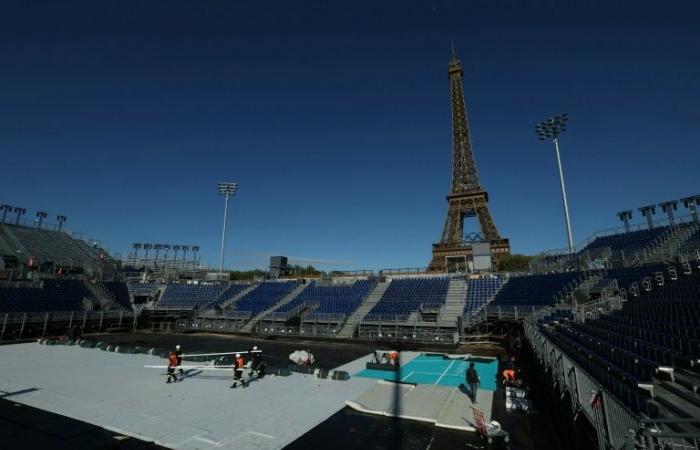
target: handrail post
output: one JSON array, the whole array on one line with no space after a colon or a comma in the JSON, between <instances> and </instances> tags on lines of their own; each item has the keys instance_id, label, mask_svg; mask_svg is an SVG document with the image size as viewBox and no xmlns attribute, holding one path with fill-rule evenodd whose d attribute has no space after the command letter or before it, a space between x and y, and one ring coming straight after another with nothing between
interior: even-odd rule
<instances>
[{"instance_id":1,"label":"handrail post","mask_svg":"<svg viewBox=\"0 0 700 450\"><path fill-rule=\"evenodd\" d=\"M23 316L22 323L19 336L20 340L22 337L22 336L25 326L27 315L27 313L24 313Z\"/></svg>"},{"instance_id":2,"label":"handrail post","mask_svg":"<svg viewBox=\"0 0 700 450\"><path fill-rule=\"evenodd\" d=\"M44 337L46 333L47 326L49 315L48 311L45 315L44 323L42 333L42 337Z\"/></svg>"},{"instance_id":3,"label":"handrail post","mask_svg":"<svg viewBox=\"0 0 700 450\"><path fill-rule=\"evenodd\" d=\"M7 321L8 317L8 313L5 313L2 329L0 332L0 342L2 341L6 328Z\"/></svg>"}]
</instances>

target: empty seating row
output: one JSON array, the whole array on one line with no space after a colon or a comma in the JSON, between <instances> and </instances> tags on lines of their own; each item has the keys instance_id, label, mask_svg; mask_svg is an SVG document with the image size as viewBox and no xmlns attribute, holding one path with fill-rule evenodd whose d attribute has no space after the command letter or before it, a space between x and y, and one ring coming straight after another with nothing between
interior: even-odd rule
<instances>
[{"instance_id":1,"label":"empty seating row","mask_svg":"<svg viewBox=\"0 0 700 450\"><path fill-rule=\"evenodd\" d=\"M159 285L153 282L147 282L145 283L129 283L127 286L130 293L135 296L154 296L159 286Z\"/></svg>"},{"instance_id":2,"label":"empty seating row","mask_svg":"<svg viewBox=\"0 0 700 450\"><path fill-rule=\"evenodd\" d=\"M234 306L234 311L249 312L253 315L257 314L273 306L300 284L298 281L286 281L284 282L266 282L259 285L236 302Z\"/></svg>"},{"instance_id":3,"label":"empty seating row","mask_svg":"<svg viewBox=\"0 0 700 450\"><path fill-rule=\"evenodd\" d=\"M5 287L0 287L0 311L5 312L78 311L83 310L92 305L84 305L84 300L94 300L93 296L80 280L43 280L38 287L9 288Z\"/></svg>"},{"instance_id":4,"label":"empty seating row","mask_svg":"<svg viewBox=\"0 0 700 450\"><path fill-rule=\"evenodd\" d=\"M305 289L293 300L275 310L275 312L288 312L304 306L309 308L308 316L313 317L317 317L331 314L341 316L345 316L351 314L361 304L363 300L376 285L376 281L362 280L358 280L348 284L338 284L330 286L319 285L317 282L313 282Z\"/></svg>"},{"instance_id":5,"label":"empty seating row","mask_svg":"<svg viewBox=\"0 0 700 450\"><path fill-rule=\"evenodd\" d=\"M233 283L228 286L220 295L204 306L204 309L209 309L214 308L232 299L243 291L251 285L238 283Z\"/></svg>"},{"instance_id":6,"label":"empty seating row","mask_svg":"<svg viewBox=\"0 0 700 450\"><path fill-rule=\"evenodd\" d=\"M182 284L175 283L168 284L163 294L157 304L156 308L163 310L189 310L198 309L210 302L220 294L227 286L223 284Z\"/></svg>"},{"instance_id":7,"label":"empty seating row","mask_svg":"<svg viewBox=\"0 0 700 450\"><path fill-rule=\"evenodd\" d=\"M581 272L566 272L564 273L559 273L539 275L531 275L515 277L511 277L496 295L493 304L500 306L543 306L555 303L555 296L578 277L581 276Z\"/></svg>"},{"instance_id":8,"label":"empty seating row","mask_svg":"<svg viewBox=\"0 0 700 450\"><path fill-rule=\"evenodd\" d=\"M485 305L492 301L498 291L504 283L504 279L500 277L492 277L488 278L481 278L468 281L468 285L463 313L466 318L477 312Z\"/></svg>"},{"instance_id":9,"label":"empty seating row","mask_svg":"<svg viewBox=\"0 0 700 450\"><path fill-rule=\"evenodd\" d=\"M700 272L696 271L690 274L679 273L676 280L671 279L662 266L665 275L662 286L656 280L640 290L637 296L628 296L621 309L600 317L580 323L567 320L556 323L541 324L541 329L570 356L636 411L644 411L646 393L632 392L620 386L620 382L633 387L650 384L659 371L670 372L679 366L697 371L700 366ZM641 267L632 271L638 276L647 276L659 267ZM631 283L637 281L626 274L621 274L624 280Z\"/></svg>"},{"instance_id":10,"label":"empty seating row","mask_svg":"<svg viewBox=\"0 0 700 450\"><path fill-rule=\"evenodd\" d=\"M445 303L449 282L447 277L435 278L393 279L381 298L368 314L367 318L392 316L400 320L406 320L412 312L418 311L422 306L441 307Z\"/></svg>"},{"instance_id":11,"label":"empty seating row","mask_svg":"<svg viewBox=\"0 0 700 450\"><path fill-rule=\"evenodd\" d=\"M611 392L635 412L647 412L647 405L649 394L632 385L616 370L611 370L609 363L603 358L593 353L584 345L571 339L550 326L544 326L540 328L544 334L582 368L606 387Z\"/></svg>"},{"instance_id":12,"label":"empty seating row","mask_svg":"<svg viewBox=\"0 0 700 450\"><path fill-rule=\"evenodd\" d=\"M117 304L128 310L132 310L132 306L128 289L126 284L122 282L102 282L103 285L107 291L113 295L115 299Z\"/></svg>"},{"instance_id":13,"label":"empty seating row","mask_svg":"<svg viewBox=\"0 0 700 450\"><path fill-rule=\"evenodd\" d=\"M16 257L25 264L32 257L37 258L38 262L51 261L57 264L78 267L93 267L99 264L99 255L84 242L73 238L61 231L54 231L4 224L0 224L0 239L2 246L3 254L11 255Z\"/></svg>"},{"instance_id":14,"label":"empty seating row","mask_svg":"<svg viewBox=\"0 0 700 450\"><path fill-rule=\"evenodd\" d=\"M583 251L597 248L610 247L612 250L629 252L630 251L640 250L651 244L654 240L660 237L664 232L668 231L669 227L657 227L659 228L639 230L604 236L597 237L583 249Z\"/></svg>"}]
</instances>

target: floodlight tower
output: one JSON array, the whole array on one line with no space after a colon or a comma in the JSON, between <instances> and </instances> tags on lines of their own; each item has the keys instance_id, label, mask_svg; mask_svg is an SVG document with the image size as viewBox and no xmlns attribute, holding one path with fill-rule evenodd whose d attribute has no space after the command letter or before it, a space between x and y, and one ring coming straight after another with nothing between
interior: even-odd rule
<instances>
[{"instance_id":1,"label":"floodlight tower","mask_svg":"<svg viewBox=\"0 0 700 450\"><path fill-rule=\"evenodd\" d=\"M566 192L563 172L560 155L558 141L558 136L566 130L566 124L568 120L568 113L561 113L563 114L546 119L535 126L535 130L540 140L550 139L554 142L560 180L566 228L567 232L569 253L574 253L573 239Z\"/></svg>"},{"instance_id":2,"label":"floodlight tower","mask_svg":"<svg viewBox=\"0 0 700 450\"><path fill-rule=\"evenodd\" d=\"M193 261L192 259L193 264L193 268L196 266L197 262L197 254L200 250L200 247L198 246L192 246L191 251L192 249L193 255Z\"/></svg>"},{"instance_id":3,"label":"floodlight tower","mask_svg":"<svg viewBox=\"0 0 700 450\"><path fill-rule=\"evenodd\" d=\"M15 225L19 225L20 217L26 213L26 208L16 207L12 210L17 214L16 216Z\"/></svg>"},{"instance_id":4,"label":"floodlight tower","mask_svg":"<svg viewBox=\"0 0 700 450\"><path fill-rule=\"evenodd\" d=\"M64 215L57 215L56 219L58 223L58 231L61 231L62 229L63 224L67 219L68 218Z\"/></svg>"},{"instance_id":5,"label":"floodlight tower","mask_svg":"<svg viewBox=\"0 0 700 450\"><path fill-rule=\"evenodd\" d=\"M631 220L632 216L632 210L624 210L626 211L621 211L617 213L618 216L620 220L624 222L625 232L629 232L630 230L630 226L629 221Z\"/></svg>"},{"instance_id":6,"label":"floodlight tower","mask_svg":"<svg viewBox=\"0 0 700 450\"><path fill-rule=\"evenodd\" d=\"M134 253L133 259L136 260L138 259L138 253L141 248L142 248L142 244L140 243L133 243L133 247Z\"/></svg>"},{"instance_id":7,"label":"floodlight tower","mask_svg":"<svg viewBox=\"0 0 700 450\"><path fill-rule=\"evenodd\" d=\"M143 245L144 253L144 262L147 261L148 257L148 253L152 248L152 244L148 243L144 243Z\"/></svg>"},{"instance_id":8,"label":"floodlight tower","mask_svg":"<svg viewBox=\"0 0 700 450\"><path fill-rule=\"evenodd\" d=\"M225 198L224 216L223 223L222 235L221 248L219 277L220 279L223 273L224 259L224 251L226 230L227 214L228 203L229 197L234 196L237 190L237 183L226 182L218 183L218 194L224 196Z\"/></svg>"},{"instance_id":9,"label":"floodlight tower","mask_svg":"<svg viewBox=\"0 0 700 450\"><path fill-rule=\"evenodd\" d=\"M190 248L188 245L181 245L182 251L183 252L182 259L184 263L186 260L186 255Z\"/></svg>"},{"instance_id":10,"label":"floodlight tower","mask_svg":"<svg viewBox=\"0 0 700 450\"><path fill-rule=\"evenodd\" d=\"M0 210L3 211L2 220L1 218L1 223L5 223L6 216L8 212L10 212L13 208L12 206L4 204L0 204Z\"/></svg>"},{"instance_id":11,"label":"floodlight tower","mask_svg":"<svg viewBox=\"0 0 700 450\"><path fill-rule=\"evenodd\" d=\"M153 247L154 248L156 252L155 257L156 262L157 260L161 250L163 249L163 245L161 244L154 244Z\"/></svg>"},{"instance_id":12,"label":"floodlight tower","mask_svg":"<svg viewBox=\"0 0 700 450\"><path fill-rule=\"evenodd\" d=\"M47 216L48 215L47 212L42 211L38 211L36 214L37 226L38 229L42 229L41 228L43 221Z\"/></svg>"},{"instance_id":13,"label":"floodlight tower","mask_svg":"<svg viewBox=\"0 0 700 450\"><path fill-rule=\"evenodd\" d=\"M697 196L692 196L684 198L680 200L685 207L689 209L694 222L700 222L698 215L698 210L697 208L700 204L700 195L695 195Z\"/></svg>"},{"instance_id":14,"label":"floodlight tower","mask_svg":"<svg viewBox=\"0 0 700 450\"><path fill-rule=\"evenodd\" d=\"M677 210L678 201L674 200L670 201L659 203L659 205L662 209L662 211L667 213L669 223L671 227L675 226L674 210Z\"/></svg>"}]
</instances>

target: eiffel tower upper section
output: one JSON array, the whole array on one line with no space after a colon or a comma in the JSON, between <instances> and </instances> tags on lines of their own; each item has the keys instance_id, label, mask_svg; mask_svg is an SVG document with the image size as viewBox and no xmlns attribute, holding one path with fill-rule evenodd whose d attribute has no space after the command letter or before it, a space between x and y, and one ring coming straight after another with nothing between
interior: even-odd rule
<instances>
[{"instance_id":1,"label":"eiffel tower upper section","mask_svg":"<svg viewBox=\"0 0 700 450\"><path fill-rule=\"evenodd\" d=\"M453 142L452 175L451 194L481 191L474 157L472 149L470 132L466 112L462 81L463 73L462 64L456 57L453 49L453 55L448 67L452 105L452 125Z\"/></svg>"}]
</instances>

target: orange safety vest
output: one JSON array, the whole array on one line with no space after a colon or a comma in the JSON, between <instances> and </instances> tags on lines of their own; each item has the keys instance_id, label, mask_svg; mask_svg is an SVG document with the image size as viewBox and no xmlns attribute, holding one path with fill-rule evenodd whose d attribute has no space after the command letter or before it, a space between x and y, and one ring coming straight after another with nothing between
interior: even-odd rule
<instances>
[{"instance_id":1,"label":"orange safety vest","mask_svg":"<svg viewBox=\"0 0 700 450\"><path fill-rule=\"evenodd\" d=\"M243 369L245 364L244 363L244 359L241 357L237 358L236 357L235 364L236 369Z\"/></svg>"},{"instance_id":2,"label":"orange safety vest","mask_svg":"<svg viewBox=\"0 0 700 450\"><path fill-rule=\"evenodd\" d=\"M177 356L173 353L172 352L169 356L169 367L174 367L178 366L178 363Z\"/></svg>"}]
</instances>

